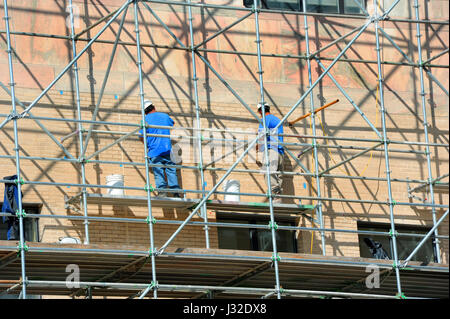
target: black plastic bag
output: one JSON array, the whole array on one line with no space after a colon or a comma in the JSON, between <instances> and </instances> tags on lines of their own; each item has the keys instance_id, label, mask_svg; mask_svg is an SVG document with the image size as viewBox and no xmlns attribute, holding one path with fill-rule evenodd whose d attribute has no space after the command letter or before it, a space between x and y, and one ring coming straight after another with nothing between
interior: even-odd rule
<instances>
[{"instance_id":1,"label":"black plastic bag","mask_svg":"<svg viewBox=\"0 0 450 319\"><path fill-rule=\"evenodd\" d=\"M6 180L11 180L11 182L5 182L4 199L1 211L4 213L8 213L16 215L18 208L18 188L15 182L17 175L13 175L2 178ZM7 239L10 240L19 240L19 219L15 216L3 216L3 223L7 222L8 226Z\"/></svg>"},{"instance_id":2,"label":"black plastic bag","mask_svg":"<svg viewBox=\"0 0 450 319\"><path fill-rule=\"evenodd\" d=\"M390 259L388 255L384 249L383 248L381 243L374 241L370 238L364 238L364 241L369 248L373 257L376 259Z\"/></svg>"}]
</instances>

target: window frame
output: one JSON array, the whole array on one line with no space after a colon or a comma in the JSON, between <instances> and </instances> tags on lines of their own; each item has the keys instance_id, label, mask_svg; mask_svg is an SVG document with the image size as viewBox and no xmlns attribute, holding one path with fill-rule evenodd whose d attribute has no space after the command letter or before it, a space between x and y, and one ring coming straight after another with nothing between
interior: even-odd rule
<instances>
[{"instance_id":1,"label":"window frame","mask_svg":"<svg viewBox=\"0 0 450 319\"><path fill-rule=\"evenodd\" d=\"M41 241L39 229L39 218L33 218L24 218L24 239L25 241L34 242L39 242ZM43 206L42 203L22 203L23 210L28 214L40 214ZM27 230L27 223L30 223L28 222L34 223L36 224L31 226L36 228L36 238L31 238L34 240L29 239L30 234ZM6 223L3 223L3 217L0 217L0 224L2 228L5 227ZM3 203L4 202L0 202L0 208L2 207ZM6 236L5 235L5 239L0 239L1 240L7 240Z\"/></svg>"},{"instance_id":2,"label":"window frame","mask_svg":"<svg viewBox=\"0 0 450 319\"><path fill-rule=\"evenodd\" d=\"M303 12L303 0L297 0L298 5L298 9L296 10L292 10L288 8L281 8L283 9L277 8L269 7L266 2L270 1L268 0L261 0L261 4L263 9L276 10L284 11ZM346 13L345 10L345 0L337 0L338 10L338 12L331 13L329 14L351 15L355 15L360 16L365 14L363 13ZM243 5L248 8L254 7L253 6L253 0L243 0ZM362 1L361 5L366 9L367 9L367 0L360 0ZM317 13L319 12L312 11L308 11L306 12L313 13Z\"/></svg>"},{"instance_id":3,"label":"window frame","mask_svg":"<svg viewBox=\"0 0 450 319\"><path fill-rule=\"evenodd\" d=\"M246 221L240 224L248 224L250 227L244 229L248 230L248 234L250 242L250 246L252 251L265 251L259 249L258 240L258 232L265 230L261 228L252 228L251 225L262 225L256 222L267 221L267 226L270 221L270 215L253 214L245 213L217 212L216 213L216 222L221 223L227 223L227 220L234 220L230 223L235 223L236 220ZM293 250L286 253L298 253L298 244L296 234L296 230L280 230L286 232L291 232L292 245ZM277 215L277 221L291 224L288 226L295 226L298 221L298 217L280 216L279 218ZM220 248L220 239L218 234L218 245ZM238 229L233 227L225 227L232 229ZM219 234L219 229L222 226L217 226Z\"/></svg>"},{"instance_id":4,"label":"window frame","mask_svg":"<svg viewBox=\"0 0 450 319\"><path fill-rule=\"evenodd\" d=\"M388 223L371 222L363 221L357 221L357 227L358 231L368 231L364 228L368 228L377 229L374 231L386 232L390 232L392 226ZM403 233L422 232L425 236L431 229L431 227L419 225L403 224L395 224L396 232ZM393 260L393 246L392 237L388 236L380 235L374 235L358 234L358 242L359 246L365 237L381 236L388 239L389 243L389 247L382 247L386 252L391 260ZM431 241L432 249L432 259L428 262L437 262L436 239L433 233L428 240ZM404 240L409 237L397 237L397 241ZM412 261L423 262L423 260L414 260L414 256ZM368 247L363 243L363 244L368 250ZM361 250L360 255L361 257Z\"/></svg>"},{"instance_id":5,"label":"window frame","mask_svg":"<svg viewBox=\"0 0 450 319\"><path fill-rule=\"evenodd\" d=\"M338 0L339 12L338 14L351 15L358 15L360 16L365 14L363 12L359 13L346 13L345 10L345 0ZM367 10L367 0L361 0L362 3L361 4L364 9Z\"/></svg>"}]
</instances>

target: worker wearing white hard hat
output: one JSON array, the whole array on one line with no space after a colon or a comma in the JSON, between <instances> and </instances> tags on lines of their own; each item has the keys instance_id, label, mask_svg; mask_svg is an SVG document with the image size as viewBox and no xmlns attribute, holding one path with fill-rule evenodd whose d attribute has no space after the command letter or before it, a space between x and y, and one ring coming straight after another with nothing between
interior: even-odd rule
<instances>
[{"instance_id":1,"label":"worker wearing white hard hat","mask_svg":"<svg viewBox=\"0 0 450 319\"><path fill-rule=\"evenodd\" d=\"M281 143L283 143L283 136L279 136L283 133L283 128L281 124L276 131L275 128L281 121L275 116L270 113L270 106L266 103L259 103L257 106L258 112L262 118L264 109L264 114L266 125L269 131L269 135L267 138L268 151L269 159L269 163L265 163L266 166L269 165L270 173L270 177L271 191L273 195L281 195L282 191L282 176L281 171L283 171L284 153L284 149ZM265 146L264 137L259 140L256 147L257 151L263 152ZM281 198L276 196L273 200L274 203L281 203ZM259 131L263 130L263 121L261 120L259 127ZM267 176L265 180L267 184Z\"/></svg>"},{"instance_id":2,"label":"worker wearing white hard hat","mask_svg":"<svg viewBox=\"0 0 450 319\"><path fill-rule=\"evenodd\" d=\"M172 167L165 167L175 165L171 158L171 153L172 147L170 137L170 129L166 128L161 128L151 127L146 129L147 139L147 150L148 148L147 158L150 164L159 165L151 167L154 174L156 188L161 189L157 192L159 197L167 196L168 193L173 193L173 197L180 197L180 194L176 190L180 189L177 175L176 168ZM172 127L174 122L167 113L157 112L154 104L149 100L145 100L144 105L145 119L146 125ZM143 130L140 130L140 139L143 143ZM168 137L156 136L148 136L151 135L165 135Z\"/></svg>"}]
</instances>

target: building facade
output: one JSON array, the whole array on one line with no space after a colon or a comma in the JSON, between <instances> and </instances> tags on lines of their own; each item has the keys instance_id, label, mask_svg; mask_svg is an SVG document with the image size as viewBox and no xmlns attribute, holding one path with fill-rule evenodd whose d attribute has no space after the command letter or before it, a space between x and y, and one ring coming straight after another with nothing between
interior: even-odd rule
<instances>
[{"instance_id":1,"label":"building facade","mask_svg":"<svg viewBox=\"0 0 450 319\"><path fill-rule=\"evenodd\" d=\"M252 1L232 0L183 2L177 1L143 1L139 4L136 21L134 4L125 7L123 0L93 1L38 1L15 1L9 4L9 33L2 25L0 62L1 70L0 111L2 115L0 177L15 175L19 166L24 209L29 214L40 214L41 218L25 218L26 241L55 245L68 236L88 245L161 248L175 234L167 248L233 249L233 254L253 255L258 251L273 251L273 234L276 239L277 252L326 257L374 258L364 239L368 237L383 244L389 259L405 260L448 209L448 1L419 2L417 13L413 1L379 1L376 10L372 1L306 1L308 14L303 16L303 1L266 1L261 11L252 12ZM142 125L142 98L152 100L158 111L168 113L176 123L171 135L180 182L186 199L202 199L201 191L210 192L236 162L235 170L225 177L240 182L240 203L266 203L266 211L230 209L220 205L227 195L222 183L208 199L219 201L216 207L197 208L170 204L148 206L148 193L154 201L154 178L151 172L147 183L144 147L136 132ZM262 99L270 105L272 114L284 120L284 146L283 205L311 208L284 214L268 200L261 155L252 147L240 162L239 157L256 136L258 125L257 105ZM411 261L448 265L448 219L444 219ZM107 177L116 174L124 176L123 200L98 202L92 194L108 195ZM13 71L17 112L29 111L24 118L8 118L12 111L9 65ZM336 100L340 101L290 126L286 123ZM56 82L52 83L80 51L82 56ZM112 16L115 20L96 38ZM377 19L389 10L388 19ZM175 233L188 217L190 222ZM273 230L273 222L270 211L278 228ZM8 37L12 51L8 56ZM229 228L223 223L239 224ZM19 147L16 159L15 140Z\"/></svg>"}]
</instances>

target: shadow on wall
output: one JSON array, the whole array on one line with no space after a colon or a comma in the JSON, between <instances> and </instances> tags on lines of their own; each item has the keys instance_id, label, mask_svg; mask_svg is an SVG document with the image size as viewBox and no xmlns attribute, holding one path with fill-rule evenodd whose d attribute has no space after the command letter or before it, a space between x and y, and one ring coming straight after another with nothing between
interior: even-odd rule
<instances>
[{"instance_id":1,"label":"shadow on wall","mask_svg":"<svg viewBox=\"0 0 450 319\"><path fill-rule=\"evenodd\" d=\"M291 175L284 175L283 178L282 187L283 191L283 195L295 195L295 187L293 181L294 177ZM291 161L289 157L285 155L284 160L284 170L288 172L294 172L294 169ZM297 204L293 198L283 198L283 203L290 204Z\"/></svg>"}]
</instances>

